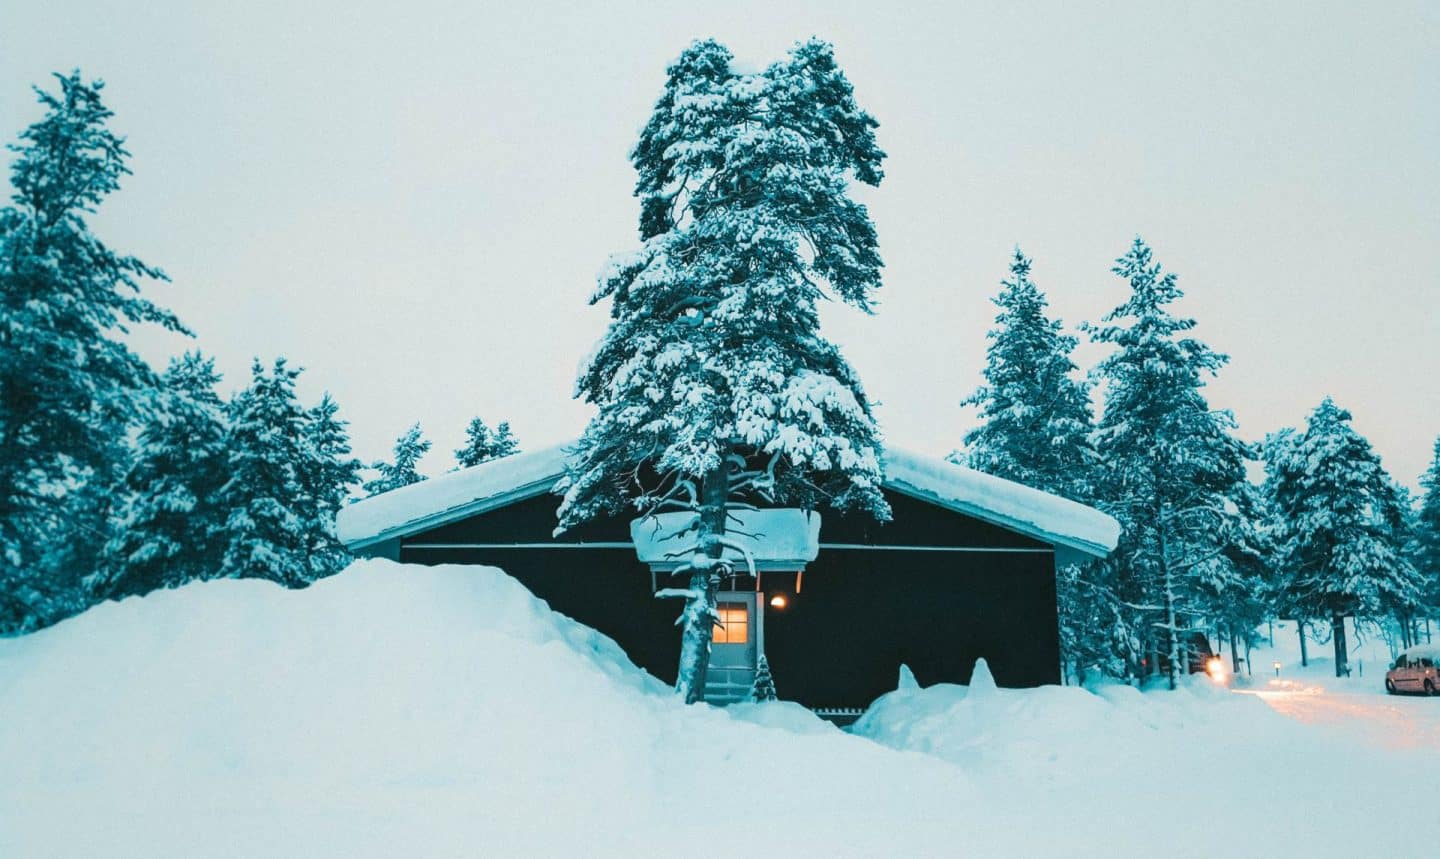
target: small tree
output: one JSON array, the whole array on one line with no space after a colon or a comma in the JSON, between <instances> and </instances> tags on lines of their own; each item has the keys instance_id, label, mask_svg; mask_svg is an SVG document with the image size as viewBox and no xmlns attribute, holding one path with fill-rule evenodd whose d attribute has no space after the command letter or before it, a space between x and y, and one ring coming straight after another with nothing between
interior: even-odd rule
<instances>
[{"instance_id":1,"label":"small tree","mask_svg":"<svg viewBox=\"0 0 1440 859\"><path fill-rule=\"evenodd\" d=\"M560 512L560 529L629 509L647 516L669 508L690 513L678 536L691 538L678 570L689 586L660 592L686 599L677 692L688 702L702 700L718 584L733 572L726 556L728 520L735 506L760 501L861 510L888 519L881 483L878 433L858 379L837 348L819 335L818 302L828 293L866 311L881 277L876 235L867 210L848 196L849 178L878 185L883 154L874 143L875 120L860 109L829 45L812 39L756 75L735 71L729 51L714 41L695 42L669 67L667 84L630 157L639 175L641 250L612 260L592 301L612 299L612 324L579 378L577 392L599 409L576 448Z\"/></svg>"},{"instance_id":2,"label":"small tree","mask_svg":"<svg viewBox=\"0 0 1440 859\"><path fill-rule=\"evenodd\" d=\"M1268 482L1282 528L1280 554L1285 575L1286 601L1300 618L1322 618L1330 621L1337 677L1348 673L1348 653L1344 617L1363 619L1412 609L1420 603L1421 578L1402 552L1404 510L1392 480L1384 471L1366 439L1350 426L1351 415L1327 397L1312 413L1304 434L1286 433L1272 438L1267 447Z\"/></svg>"},{"instance_id":3,"label":"small tree","mask_svg":"<svg viewBox=\"0 0 1440 859\"><path fill-rule=\"evenodd\" d=\"M417 470L418 461L431 449L431 442L423 437L420 424L416 423L397 439L394 449L394 459L391 463L381 460L373 463L372 468L379 471L379 476L363 485L364 490L371 496L423 481L426 477Z\"/></svg>"},{"instance_id":4,"label":"small tree","mask_svg":"<svg viewBox=\"0 0 1440 859\"><path fill-rule=\"evenodd\" d=\"M758 660L757 669L751 692L751 700L755 702L765 702L777 700L777 694L767 657L762 654Z\"/></svg>"},{"instance_id":5,"label":"small tree","mask_svg":"<svg viewBox=\"0 0 1440 859\"><path fill-rule=\"evenodd\" d=\"M474 417L466 428L466 440L463 446L455 452L456 460L462 468L475 466L491 460L505 457L519 452L518 442L513 435L509 423L503 421L492 431L480 417Z\"/></svg>"}]
</instances>

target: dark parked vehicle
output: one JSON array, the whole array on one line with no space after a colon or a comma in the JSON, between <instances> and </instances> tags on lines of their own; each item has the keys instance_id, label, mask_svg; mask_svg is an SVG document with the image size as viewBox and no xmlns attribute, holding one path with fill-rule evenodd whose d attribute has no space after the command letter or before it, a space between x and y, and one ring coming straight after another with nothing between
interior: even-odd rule
<instances>
[{"instance_id":1,"label":"dark parked vehicle","mask_svg":"<svg viewBox=\"0 0 1440 859\"><path fill-rule=\"evenodd\" d=\"M1410 692L1432 695L1440 694L1440 649L1440 645L1417 645L1402 651L1386 675L1385 686L1387 693Z\"/></svg>"}]
</instances>

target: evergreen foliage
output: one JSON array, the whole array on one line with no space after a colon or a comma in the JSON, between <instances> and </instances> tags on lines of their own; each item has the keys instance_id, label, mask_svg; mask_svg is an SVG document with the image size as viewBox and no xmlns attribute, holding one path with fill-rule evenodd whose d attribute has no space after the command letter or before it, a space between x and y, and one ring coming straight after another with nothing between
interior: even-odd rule
<instances>
[{"instance_id":1,"label":"evergreen foliage","mask_svg":"<svg viewBox=\"0 0 1440 859\"><path fill-rule=\"evenodd\" d=\"M1235 503L1250 450L1233 436L1234 420L1227 412L1211 410L1202 392L1206 377L1215 375L1228 359L1187 334L1197 323L1171 314L1167 307L1182 296L1176 276L1155 263L1150 249L1138 236L1127 254L1119 259L1112 271L1130 283L1130 299L1104 318L1108 325L1086 326L1096 341L1117 347L1095 369L1107 389L1105 408L1093 436L1104 465L1099 502L1122 523L1123 533L1117 550L1107 562L1109 584L1123 627L1127 673L1140 675L1144 665L1157 669L1161 652L1168 654L1170 684L1183 667L1181 645L1193 619L1205 614L1204 590L1222 578L1244 526Z\"/></svg>"},{"instance_id":2,"label":"evergreen foliage","mask_svg":"<svg viewBox=\"0 0 1440 859\"><path fill-rule=\"evenodd\" d=\"M691 574L690 587L673 593L687 598L678 692L696 701L709 652L714 581L727 573L721 562L726 503L743 493L802 507L857 509L888 519L888 507L882 497L878 432L857 376L835 346L820 336L817 303L828 294L868 312L881 275L876 233L865 207L849 197L849 178L875 186L882 176L873 118L859 107L829 45L811 39L756 75L735 71L728 49L713 41L694 42L669 68L666 85L630 157L639 177L641 250L611 259L591 302L611 299L611 325L579 377L576 394L598 407L575 452L560 511L561 529L626 508L648 513L668 504L695 511L695 556L681 570Z\"/></svg>"},{"instance_id":3,"label":"evergreen foliage","mask_svg":"<svg viewBox=\"0 0 1440 859\"><path fill-rule=\"evenodd\" d=\"M364 484L364 491L371 496L420 482L426 478L417 469L418 461L431 449L431 442L423 437L420 424L416 423L396 440L393 462L377 461L371 467L380 473L376 478Z\"/></svg>"},{"instance_id":4,"label":"evergreen foliage","mask_svg":"<svg viewBox=\"0 0 1440 859\"><path fill-rule=\"evenodd\" d=\"M352 456L347 422L338 418L338 405L327 391L318 404L306 413L302 449L298 473L308 546L309 579L313 581L339 572L353 558L334 533L336 516L360 482L361 461Z\"/></svg>"},{"instance_id":5,"label":"evergreen foliage","mask_svg":"<svg viewBox=\"0 0 1440 859\"><path fill-rule=\"evenodd\" d=\"M192 351L171 362L163 378L164 387L154 412L140 430L136 455L123 481L123 492L106 551L106 561L91 582L97 598L138 594L220 574L226 509L219 505L219 489L228 482L226 443L225 406L214 389L220 380L212 359Z\"/></svg>"},{"instance_id":6,"label":"evergreen foliage","mask_svg":"<svg viewBox=\"0 0 1440 859\"><path fill-rule=\"evenodd\" d=\"M990 335L983 386L961 404L978 406L980 424L965 435L966 463L975 469L1073 499L1086 500L1097 459L1089 438L1092 421L1088 389L1071 375L1078 369L1070 357L1078 341L1062 332L1061 322L1046 317L1047 300L1030 278L1031 261L1017 248L1010 264L1010 278L1002 282L1002 290L993 302L1001 309Z\"/></svg>"},{"instance_id":7,"label":"evergreen foliage","mask_svg":"<svg viewBox=\"0 0 1440 859\"><path fill-rule=\"evenodd\" d=\"M1434 448L1434 456L1431 464L1420 480L1422 495L1413 523L1413 542L1411 554L1414 565L1422 578L1425 606L1432 612L1440 611L1440 439L1436 440Z\"/></svg>"},{"instance_id":8,"label":"evergreen foliage","mask_svg":"<svg viewBox=\"0 0 1440 859\"><path fill-rule=\"evenodd\" d=\"M750 698L755 702L765 702L777 700L777 694L767 657L762 654L758 660L756 675L752 687Z\"/></svg>"},{"instance_id":9,"label":"evergreen foliage","mask_svg":"<svg viewBox=\"0 0 1440 859\"><path fill-rule=\"evenodd\" d=\"M462 468L474 466L491 460L505 457L519 452L518 442L513 435L508 422L502 422L492 431L481 417L474 417L466 428L466 440L463 446L455 452L456 460Z\"/></svg>"},{"instance_id":10,"label":"evergreen foliage","mask_svg":"<svg viewBox=\"0 0 1440 859\"><path fill-rule=\"evenodd\" d=\"M102 103L102 82L87 82L77 72L58 76L59 93L35 89L45 115L21 133L11 170L11 204L0 209L0 397L0 630L35 628L73 609L72 605L49 607L56 589L74 586L78 569L92 565L104 538L103 520L109 515L109 486L124 469L125 433L141 418L159 379L121 339L132 324L151 323L173 331L185 330L176 318L140 295L142 281L167 279L160 270L111 249L90 232L87 220L129 172L123 140L107 128L112 112Z\"/></svg>"},{"instance_id":11,"label":"evergreen foliage","mask_svg":"<svg viewBox=\"0 0 1440 859\"><path fill-rule=\"evenodd\" d=\"M1280 567L1286 572L1283 603L1297 618L1331 620L1337 676L1348 669L1343 618L1372 619L1385 616L1411 617L1424 599L1421 577L1403 553L1406 505L1366 439L1350 426L1351 415L1327 397L1311 414L1305 432L1281 432L1266 440L1267 483L1281 527L1279 538Z\"/></svg>"},{"instance_id":12,"label":"evergreen foliage","mask_svg":"<svg viewBox=\"0 0 1440 859\"><path fill-rule=\"evenodd\" d=\"M302 587L311 580L306 501L303 496L302 467L306 444L306 414L296 398L294 387L299 370L289 367L285 359L278 358L269 373L258 360L253 363L251 385L235 397L230 406L229 427L225 443L228 480L219 492L220 507L228 513L224 528L225 543L221 568L223 577L271 579L289 587Z\"/></svg>"},{"instance_id":13,"label":"evergreen foliage","mask_svg":"<svg viewBox=\"0 0 1440 859\"><path fill-rule=\"evenodd\" d=\"M1077 369L1071 355L1078 341L1062 332L1061 323L1046 316L1047 300L1030 276L1031 262L1017 247L995 303L1000 309L990 336L983 386L961 404L978 406L980 423L965 436L965 463L978 470L1076 500L1089 500L1098 460L1089 438L1092 420L1088 388L1072 376ZM1093 669L1115 674L1121 673L1106 632L1115 626L1115 608L1104 599L1105 592L1093 563L1057 569L1057 592L1063 660L1079 675Z\"/></svg>"}]
</instances>

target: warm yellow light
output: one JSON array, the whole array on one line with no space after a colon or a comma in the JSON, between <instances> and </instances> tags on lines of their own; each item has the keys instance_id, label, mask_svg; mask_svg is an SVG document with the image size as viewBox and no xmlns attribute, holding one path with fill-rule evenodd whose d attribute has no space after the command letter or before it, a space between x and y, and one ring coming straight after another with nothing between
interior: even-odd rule
<instances>
[{"instance_id":1,"label":"warm yellow light","mask_svg":"<svg viewBox=\"0 0 1440 859\"><path fill-rule=\"evenodd\" d=\"M1206 672L1214 682L1220 683L1224 683L1226 679L1226 668L1223 660L1218 657L1210 657L1206 663Z\"/></svg>"},{"instance_id":2,"label":"warm yellow light","mask_svg":"<svg viewBox=\"0 0 1440 859\"><path fill-rule=\"evenodd\" d=\"M784 609L789 602L783 594L776 594L770 598L770 607L777 609Z\"/></svg>"}]
</instances>

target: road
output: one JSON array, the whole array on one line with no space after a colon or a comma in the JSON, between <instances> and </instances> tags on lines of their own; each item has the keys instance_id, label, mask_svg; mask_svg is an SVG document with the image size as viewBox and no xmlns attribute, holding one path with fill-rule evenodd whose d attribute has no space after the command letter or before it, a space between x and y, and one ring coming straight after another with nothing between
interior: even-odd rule
<instances>
[{"instance_id":1,"label":"road","mask_svg":"<svg viewBox=\"0 0 1440 859\"><path fill-rule=\"evenodd\" d=\"M1279 713L1304 723L1322 726L1351 735L1366 743L1394 749L1440 749L1440 697L1401 695L1392 696L1360 688L1329 688L1319 682L1295 681L1272 681L1265 688L1235 691L1241 694L1255 694ZM1339 681L1349 687L1349 682Z\"/></svg>"}]
</instances>

